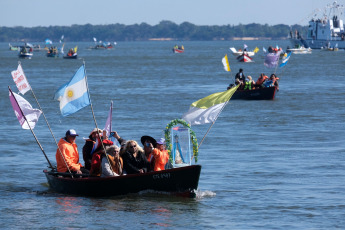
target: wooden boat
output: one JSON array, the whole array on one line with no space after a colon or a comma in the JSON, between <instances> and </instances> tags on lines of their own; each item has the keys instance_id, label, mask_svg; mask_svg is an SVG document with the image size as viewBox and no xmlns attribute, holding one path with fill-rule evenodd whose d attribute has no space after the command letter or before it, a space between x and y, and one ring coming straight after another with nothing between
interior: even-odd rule
<instances>
[{"instance_id":1,"label":"wooden boat","mask_svg":"<svg viewBox=\"0 0 345 230\"><path fill-rule=\"evenodd\" d=\"M133 174L115 177L93 177L85 176L77 178L76 177L72 178L70 173L60 173L52 171L44 170L46 176L50 187L54 192L83 196L90 196L99 197L121 195L131 193L137 193L141 191L149 190L172 193L178 195L188 196L192 197L195 196L195 191L198 187L198 185L201 169L201 165L191 165L189 166L174 168L161 171L144 173L142 174Z\"/></svg>"},{"instance_id":2,"label":"wooden boat","mask_svg":"<svg viewBox=\"0 0 345 230\"><path fill-rule=\"evenodd\" d=\"M244 51L246 53L247 55L247 56L251 57L255 55L255 52L253 51L248 51L236 50L236 48L232 47L230 48L229 48L232 52L233 55L237 57L242 55Z\"/></svg>"},{"instance_id":3,"label":"wooden boat","mask_svg":"<svg viewBox=\"0 0 345 230\"><path fill-rule=\"evenodd\" d=\"M232 100L236 99L251 100L274 100L275 95L277 91L277 87L275 86L271 87L259 88L256 89L248 90L237 90L233 95L231 99Z\"/></svg>"},{"instance_id":4,"label":"wooden boat","mask_svg":"<svg viewBox=\"0 0 345 230\"><path fill-rule=\"evenodd\" d=\"M237 60L240 62L253 62L253 59L252 58L248 56L246 52L242 52L242 53L241 55L237 57Z\"/></svg>"}]
</instances>

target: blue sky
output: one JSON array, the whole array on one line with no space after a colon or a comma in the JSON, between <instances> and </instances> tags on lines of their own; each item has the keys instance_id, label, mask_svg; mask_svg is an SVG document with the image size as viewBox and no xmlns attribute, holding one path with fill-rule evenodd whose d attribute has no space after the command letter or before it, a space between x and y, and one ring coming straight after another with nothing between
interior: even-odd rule
<instances>
[{"instance_id":1,"label":"blue sky","mask_svg":"<svg viewBox=\"0 0 345 230\"><path fill-rule=\"evenodd\" d=\"M73 24L83 25L89 23L93 25L99 25L119 23L129 25L144 22L154 26L163 20L168 20L178 24L185 22L189 22L198 25L233 25L254 23L274 25L279 24L293 25L294 24L307 25L309 17L316 8L323 9L328 3L332 3L332 0L103 0L99 1L91 0L0 0L0 26L6 26L10 27L19 26L29 27L40 26L69 26ZM338 0L338 4L345 4L345 0Z\"/></svg>"}]
</instances>

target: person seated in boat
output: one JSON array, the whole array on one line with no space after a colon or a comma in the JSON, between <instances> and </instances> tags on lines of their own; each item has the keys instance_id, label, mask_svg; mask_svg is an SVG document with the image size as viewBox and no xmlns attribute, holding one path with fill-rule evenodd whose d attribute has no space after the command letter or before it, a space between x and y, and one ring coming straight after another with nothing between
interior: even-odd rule
<instances>
[{"instance_id":1,"label":"person seated in boat","mask_svg":"<svg viewBox=\"0 0 345 230\"><path fill-rule=\"evenodd\" d=\"M85 164L85 168L89 170L91 169L91 162L92 156L95 151L100 145L100 139L103 139L102 135L103 131L103 130L96 128L94 128L91 132L88 139L85 140L85 143L82 149L84 164ZM97 142L95 141L98 140Z\"/></svg>"},{"instance_id":2,"label":"person seated in boat","mask_svg":"<svg viewBox=\"0 0 345 230\"><path fill-rule=\"evenodd\" d=\"M75 51L71 48L68 53L67 56L73 56L74 52Z\"/></svg>"},{"instance_id":3,"label":"person seated in boat","mask_svg":"<svg viewBox=\"0 0 345 230\"><path fill-rule=\"evenodd\" d=\"M279 79L275 74L271 74L270 79L272 82L271 86L276 86L278 91L279 91L279 82L278 81Z\"/></svg>"},{"instance_id":4,"label":"person seated in boat","mask_svg":"<svg viewBox=\"0 0 345 230\"><path fill-rule=\"evenodd\" d=\"M258 88L262 88L264 87L263 83L269 78L263 73L261 73L258 79L255 84L255 87Z\"/></svg>"},{"instance_id":5,"label":"person seated in boat","mask_svg":"<svg viewBox=\"0 0 345 230\"><path fill-rule=\"evenodd\" d=\"M250 90L255 89L255 82L253 81L251 76L247 76L247 79L244 86L244 90Z\"/></svg>"},{"instance_id":6,"label":"person seated in boat","mask_svg":"<svg viewBox=\"0 0 345 230\"><path fill-rule=\"evenodd\" d=\"M119 156L120 149L117 145L112 145L106 148L106 154L103 155L101 164L102 172L101 177L115 176L119 176L122 175L123 165L123 161L122 157Z\"/></svg>"},{"instance_id":7,"label":"person seated in boat","mask_svg":"<svg viewBox=\"0 0 345 230\"><path fill-rule=\"evenodd\" d=\"M109 140L103 140L103 145L100 146L95 152L92 156L91 163L90 175L93 176L100 176L102 172L101 164L102 160L102 158L105 154L105 149L114 144L113 143L113 142Z\"/></svg>"},{"instance_id":8,"label":"person seated in boat","mask_svg":"<svg viewBox=\"0 0 345 230\"><path fill-rule=\"evenodd\" d=\"M146 173L149 166L149 164L145 156L144 151L138 144L136 141L132 140L128 140L125 147L125 151L123 155L122 156L123 160L124 168L127 174Z\"/></svg>"},{"instance_id":9,"label":"person seated in boat","mask_svg":"<svg viewBox=\"0 0 345 230\"><path fill-rule=\"evenodd\" d=\"M164 170L166 165L169 161L169 156L168 152L165 148L165 140L164 138L160 138L160 139L156 144L156 148L153 148L152 151L152 155L154 159L154 171L159 171Z\"/></svg>"},{"instance_id":10,"label":"person seated in boat","mask_svg":"<svg viewBox=\"0 0 345 230\"><path fill-rule=\"evenodd\" d=\"M58 148L56 152L57 171L65 173L71 171L69 172L80 174L84 173L87 174L89 173L89 170L85 169L79 161L79 154L77 149L77 145L75 142L77 136L79 136L75 130L73 129L69 129L66 133L64 138L61 138L59 142L58 143Z\"/></svg>"},{"instance_id":11,"label":"person seated in boat","mask_svg":"<svg viewBox=\"0 0 345 230\"><path fill-rule=\"evenodd\" d=\"M155 162L155 158L153 157L152 152L157 143L157 142L153 137L149 136L142 136L141 138L141 142L144 147L144 153L146 158L150 165L150 166L148 169L148 171L153 171L154 169Z\"/></svg>"}]
</instances>

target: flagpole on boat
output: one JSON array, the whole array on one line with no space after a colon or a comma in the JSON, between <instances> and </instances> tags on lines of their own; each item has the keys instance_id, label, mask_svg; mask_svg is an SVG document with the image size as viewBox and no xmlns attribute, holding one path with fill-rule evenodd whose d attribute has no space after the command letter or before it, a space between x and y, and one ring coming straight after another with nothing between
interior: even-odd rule
<instances>
[{"instance_id":1,"label":"flagpole on boat","mask_svg":"<svg viewBox=\"0 0 345 230\"><path fill-rule=\"evenodd\" d=\"M202 139L199 145L198 144L198 149L199 149L203 142L206 136L209 132L212 127L218 118L220 114L224 109L225 107L229 102L233 94L231 94L226 102L221 109L217 115L215 119L210 126ZM239 86L240 85L236 86L238 88ZM192 158L193 160L193 155Z\"/></svg>"},{"instance_id":2,"label":"flagpole on boat","mask_svg":"<svg viewBox=\"0 0 345 230\"><path fill-rule=\"evenodd\" d=\"M59 148L58 144L54 135L47 119L43 111L43 110L40 105L30 84L30 89L32 93L34 98L35 98L37 105L38 103L39 108L41 111L43 115L47 125L50 131L52 136L59 151L59 152L63 159L65 164L66 164L67 168L70 174L71 172L63 155L60 148ZM23 72L24 77L25 76L23 68L21 67L21 68ZM21 66L21 64L20 60L19 62L17 63ZM52 168L53 170L53 167Z\"/></svg>"},{"instance_id":3,"label":"flagpole on boat","mask_svg":"<svg viewBox=\"0 0 345 230\"><path fill-rule=\"evenodd\" d=\"M98 126L96 120L93 108L90 95L89 90L86 71L85 65L85 61L83 60L84 69L84 73L86 82L86 86L87 90L90 103L90 107L92 112L93 117L96 128L98 131ZM106 153L106 151L102 140L101 140L99 132L96 132L98 137L100 141L106 157L110 167L112 171L113 172L115 173L110 163L110 161Z\"/></svg>"},{"instance_id":4,"label":"flagpole on boat","mask_svg":"<svg viewBox=\"0 0 345 230\"><path fill-rule=\"evenodd\" d=\"M36 141L44 155L48 163L53 170L53 167L46 154L42 146L38 140L30 125L30 124L26 118L26 117L18 103L18 102L12 91L10 87L8 85L9 90L20 110L22 116L24 117L25 121L28 125Z\"/></svg>"}]
</instances>

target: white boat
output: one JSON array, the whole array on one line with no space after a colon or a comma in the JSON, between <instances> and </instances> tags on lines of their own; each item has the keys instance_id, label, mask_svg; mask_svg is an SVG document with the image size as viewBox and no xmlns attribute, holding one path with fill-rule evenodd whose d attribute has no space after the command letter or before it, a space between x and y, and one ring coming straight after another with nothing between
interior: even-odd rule
<instances>
[{"instance_id":1,"label":"white boat","mask_svg":"<svg viewBox=\"0 0 345 230\"><path fill-rule=\"evenodd\" d=\"M236 50L236 48L232 47L229 49L231 50L233 55L237 57L243 54L243 53L250 57L255 55L255 52L254 51L250 51Z\"/></svg>"},{"instance_id":2,"label":"white boat","mask_svg":"<svg viewBox=\"0 0 345 230\"><path fill-rule=\"evenodd\" d=\"M342 14L345 7L337 3L337 1L334 1L333 4L328 4L325 8L322 16L317 16L309 21L309 25L307 35L304 39L296 29L295 32L290 31L290 40L293 46L298 45L304 46L305 48L320 49L328 45L334 48L337 43L339 49L345 49L345 33L343 20L340 17Z\"/></svg>"},{"instance_id":3,"label":"white boat","mask_svg":"<svg viewBox=\"0 0 345 230\"><path fill-rule=\"evenodd\" d=\"M291 52L295 54L310 54L312 53L312 49L310 48L306 48L303 46L297 46L299 47L292 48L288 48L287 47L286 52Z\"/></svg>"}]
</instances>

